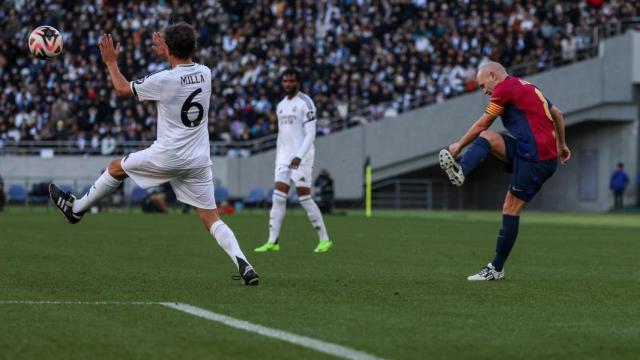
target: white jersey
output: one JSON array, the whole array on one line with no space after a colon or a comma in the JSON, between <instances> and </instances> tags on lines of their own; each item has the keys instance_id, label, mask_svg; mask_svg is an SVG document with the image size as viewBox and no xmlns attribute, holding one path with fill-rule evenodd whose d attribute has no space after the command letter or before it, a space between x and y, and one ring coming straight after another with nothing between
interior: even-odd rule
<instances>
[{"instance_id":1,"label":"white jersey","mask_svg":"<svg viewBox=\"0 0 640 360\"><path fill-rule=\"evenodd\" d=\"M276 112L278 120L277 152L276 157L276 164L289 164L293 158L297 156L303 142L305 135L304 123L316 120L315 114L316 110L315 106L311 98L302 92L298 92L292 99L285 98L277 105ZM312 143L309 149L301 158L301 164L312 164L314 160L315 149Z\"/></svg>"},{"instance_id":2,"label":"white jersey","mask_svg":"<svg viewBox=\"0 0 640 360\"><path fill-rule=\"evenodd\" d=\"M149 100L157 101L157 139L150 148L154 154L148 158L159 167L171 169L185 169L211 166L210 149L208 129L208 117L211 92L211 70L206 66L194 63L192 64L181 64L169 70L160 71L130 83L132 91L140 101Z\"/></svg>"}]
</instances>

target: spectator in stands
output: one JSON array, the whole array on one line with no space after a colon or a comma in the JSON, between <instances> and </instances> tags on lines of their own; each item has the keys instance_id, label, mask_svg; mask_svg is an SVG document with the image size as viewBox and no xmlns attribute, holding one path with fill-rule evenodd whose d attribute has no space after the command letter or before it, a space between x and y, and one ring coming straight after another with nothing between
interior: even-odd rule
<instances>
[{"instance_id":1,"label":"spectator in stands","mask_svg":"<svg viewBox=\"0 0 640 360\"><path fill-rule=\"evenodd\" d=\"M566 63L572 62L576 60L577 51L577 47L575 38L570 34L563 37L561 41L562 53L562 60Z\"/></svg>"},{"instance_id":2,"label":"spectator in stands","mask_svg":"<svg viewBox=\"0 0 640 360\"><path fill-rule=\"evenodd\" d=\"M172 190L170 186L164 186L169 184L165 182L165 184L147 189L148 194L146 198L142 201L141 205L143 212L148 213L168 213L168 202L173 195L171 194Z\"/></svg>"},{"instance_id":3,"label":"spectator in stands","mask_svg":"<svg viewBox=\"0 0 640 360\"><path fill-rule=\"evenodd\" d=\"M101 154L104 155L112 155L116 148L116 141L110 131L107 131L106 135L102 138L101 143Z\"/></svg>"},{"instance_id":4,"label":"spectator in stands","mask_svg":"<svg viewBox=\"0 0 640 360\"><path fill-rule=\"evenodd\" d=\"M316 202L322 213L327 214L332 213L333 209L335 196L334 191L334 181L331 177L329 172L325 169L322 169L319 175L316 179L314 183L314 195Z\"/></svg>"},{"instance_id":5,"label":"spectator in stands","mask_svg":"<svg viewBox=\"0 0 640 360\"><path fill-rule=\"evenodd\" d=\"M624 164L621 162L617 164L617 169L613 173L610 180L610 188L614 194L614 209L622 209L624 205L623 204L624 192L629 183L629 178L627 174L624 170Z\"/></svg>"}]
</instances>

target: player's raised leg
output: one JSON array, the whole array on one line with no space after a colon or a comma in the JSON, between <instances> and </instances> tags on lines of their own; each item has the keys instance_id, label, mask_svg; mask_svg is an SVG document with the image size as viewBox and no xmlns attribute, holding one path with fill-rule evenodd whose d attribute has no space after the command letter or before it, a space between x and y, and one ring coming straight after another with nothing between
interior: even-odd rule
<instances>
[{"instance_id":1,"label":"player's raised leg","mask_svg":"<svg viewBox=\"0 0 640 360\"><path fill-rule=\"evenodd\" d=\"M127 175L122 168L120 160L113 160L107 169L95 182L88 191L82 198L78 199L71 193L65 193L56 184L50 184L49 189L50 198L52 202L63 214L69 223L74 224L79 222L86 211L93 205L103 198L111 194L119 187L123 180Z\"/></svg>"},{"instance_id":2,"label":"player's raised leg","mask_svg":"<svg viewBox=\"0 0 640 360\"><path fill-rule=\"evenodd\" d=\"M461 186L464 182L467 176L491 153L502 161L506 161L505 148L504 140L501 134L491 131L486 130L481 132L479 136L473 141L463 155L458 163L449 149L444 149L440 151L439 158L440 166L447 174L452 183L457 186Z\"/></svg>"},{"instance_id":3,"label":"player's raised leg","mask_svg":"<svg viewBox=\"0 0 640 360\"><path fill-rule=\"evenodd\" d=\"M237 267L239 273L244 285L258 285L259 281L259 276L255 270L248 261L243 253L233 232L219 217L217 209L207 209L197 208L198 214L204 226L216 240L228 255Z\"/></svg>"},{"instance_id":4,"label":"player's raised leg","mask_svg":"<svg viewBox=\"0 0 640 360\"><path fill-rule=\"evenodd\" d=\"M275 189L272 196L272 206L270 211L269 224L269 237L267 242L254 250L256 252L264 253L265 252L272 251L276 252L280 250L279 237L282 222L286 213L287 196L289 189L289 185L280 181L276 181L275 185Z\"/></svg>"},{"instance_id":5,"label":"player's raised leg","mask_svg":"<svg viewBox=\"0 0 640 360\"><path fill-rule=\"evenodd\" d=\"M300 203L306 212L311 223L318 233L319 240L318 244L314 250L314 252L325 252L331 249L333 242L329 238L321 211L311 196L310 188L306 187L297 187L296 189L299 196Z\"/></svg>"}]
</instances>

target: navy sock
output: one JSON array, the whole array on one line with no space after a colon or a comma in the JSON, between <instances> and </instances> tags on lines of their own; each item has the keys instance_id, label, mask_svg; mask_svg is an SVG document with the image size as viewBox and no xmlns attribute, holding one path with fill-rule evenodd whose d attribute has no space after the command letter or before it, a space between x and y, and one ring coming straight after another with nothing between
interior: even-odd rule
<instances>
[{"instance_id":1,"label":"navy sock","mask_svg":"<svg viewBox=\"0 0 640 360\"><path fill-rule=\"evenodd\" d=\"M497 271L502 271L504 265L513 247L517 237L519 226L519 216L503 215L503 219L502 228L499 233L496 246L496 255L492 262L493 265Z\"/></svg>"},{"instance_id":2,"label":"navy sock","mask_svg":"<svg viewBox=\"0 0 640 360\"><path fill-rule=\"evenodd\" d=\"M465 152L460 160L460 164L465 177L469 175L487 156L490 152L491 148L490 144L486 138L480 137L474 140L470 146Z\"/></svg>"}]
</instances>

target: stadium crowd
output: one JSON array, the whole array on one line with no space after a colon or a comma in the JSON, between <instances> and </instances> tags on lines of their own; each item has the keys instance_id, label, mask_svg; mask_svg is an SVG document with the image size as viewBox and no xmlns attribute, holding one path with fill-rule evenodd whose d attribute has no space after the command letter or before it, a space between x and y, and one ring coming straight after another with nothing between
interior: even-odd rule
<instances>
[{"instance_id":1,"label":"stadium crowd","mask_svg":"<svg viewBox=\"0 0 640 360\"><path fill-rule=\"evenodd\" d=\"M318 133L327 134L334 129L389 116L475 90L475 68L486 59L503 62L519 75L546 69L558 58L563 62L572 62L591 49L595 26L617 27L623 19L640 15L640 2L616 0L553 1L545 0L430 1L426 0L287 0L242 0L187 2L161 0L136 2L89 0L18 0L3 3L0 13L0 142L34 140L69 140L75 143L79 152L111 154L119 142L155 139L154 105L115 97L97 47L101 33L110 32L122 43L121 70L131 80L168 67L151 53L151 35L172 22L183 20L195 25L199 38L198 61L212 67L213 87L209 127L210 139L224 141L255 139L278 131L273 108L282 96L278 76L285 67L293 66L302 70L304 79L303 88L315 101L318 112ZM34 60L27 53L26 38L32 29L45 23L60 29L65 41L65 50L59 59L52 61Z\"/></svg>"}]
</instances>

